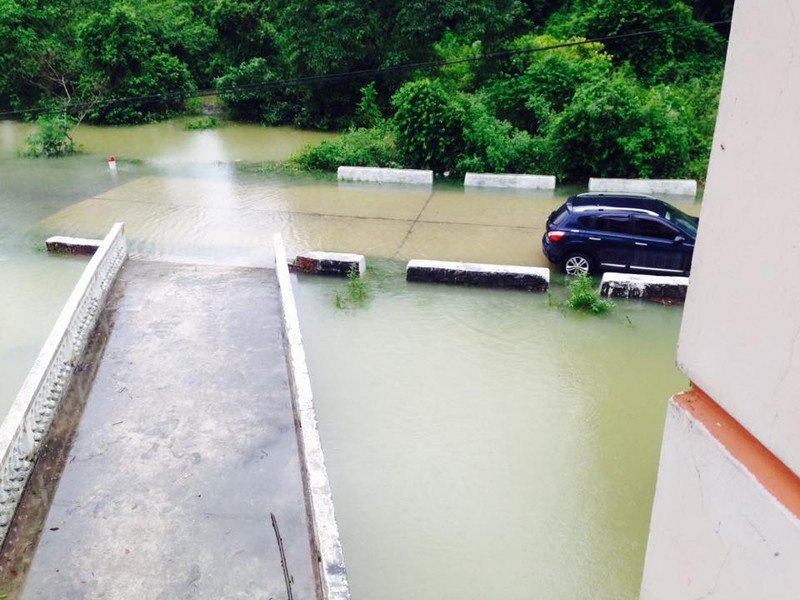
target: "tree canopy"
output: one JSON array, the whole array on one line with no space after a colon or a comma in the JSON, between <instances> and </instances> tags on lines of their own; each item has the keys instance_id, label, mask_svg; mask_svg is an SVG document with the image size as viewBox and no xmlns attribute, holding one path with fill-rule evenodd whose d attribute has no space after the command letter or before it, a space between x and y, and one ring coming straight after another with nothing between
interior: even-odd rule
<instances>
[{"instance_id":1,"label":"tree canopy","mask_svg":"<svg viewBox=\"0 0 800 600\"><path fill-rule=\"evenodd\" d=\"M547 170L572 179L602 173L661 176L704 175L725 52L727 27L708 24L731 17L733 0L653 0L151 0L110 2L106 0L0 0L0 109L57 108L64 116L80 107L87 118L101 124L135 123L168 117L183 110L186 99L200 89L215 88L231 119L332 130L376 128L342 143L342 150L366 143L358 157L413 166L426 164L441 173L477 169Z\"/></svg>"}]
</instances>

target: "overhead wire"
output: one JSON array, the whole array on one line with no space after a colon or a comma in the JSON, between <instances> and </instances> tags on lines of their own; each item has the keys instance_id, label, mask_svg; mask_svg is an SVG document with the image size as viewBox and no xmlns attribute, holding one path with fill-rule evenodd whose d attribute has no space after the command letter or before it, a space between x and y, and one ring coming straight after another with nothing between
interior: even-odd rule
<instances>
[{"instance_id":1,"label":"overhead wire","mask_svg":"<svg viewBox=\"0 0 800 600\"><path fill-rule=\"evenodd\" d=\"M390 73L419 70L430 70L454 65L507 58L519 55L549 51L558 49L662 34L689 29L730 25L732 20L720 20L665 28L610 35L592 38L578 39L540 47L497 51L475 56L446 60L428 61L334 73L282 79L258 83L237 85L219 88L209 88L187 92L183 91L176 91L103 100L87 101L72 103L67 106L70 110L79 111L84 108L105 107L173 98L182 98L205 97L239 91L257 91L281 88L316 85L332 81L363 78L369 76L375 78ZM35 108L0 111L0 118L28 114L44 114L64 111L50 107Z\"/></svg>"}]
</instances>

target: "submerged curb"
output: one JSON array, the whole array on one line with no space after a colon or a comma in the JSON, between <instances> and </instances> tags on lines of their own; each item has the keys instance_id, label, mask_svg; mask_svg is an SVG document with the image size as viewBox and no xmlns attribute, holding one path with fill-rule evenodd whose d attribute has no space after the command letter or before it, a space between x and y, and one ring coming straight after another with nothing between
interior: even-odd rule
<instances>
[{"instance_id":1,"label":"submerged curb","mask_svg":"<svg viewBox=\"0 0 800 600\"><path fill-rule=\"evenodd\" d=\"M46 248L48 252L53 253L67 254L92 255L99 249L103 242L102 240L63 236L54 236L46 239Z\"/></svg>"},{"instance_id":2,"label":"submerged curb","mask_svg":"<svg viewBox=\"0 0 800 600\"><path fill-rule=\"evenodd\" d=\"M521 289L530 291L543 292L547 291L549 287L550 272L548 268L441 261L415 259L408 262L406 273L407 281L487 287Z\"/></svg>"},{"instance_id":3,"label":"submerged curb","mask_svg":"<svg viewBox=\"0 0 800 600\"><path fill-rule=\"evenodd\" d=\"M669 179L632 179L610 178L589 178L588 190L594 192L623 192L653 194L667 194L697 196L697 181L693 180Z\"/></svg>"},{"instance_id":4,"label":"submerged curb","mask_svg":"<svg viewBox=\"0 0 800 600\"><path fill-rule=\"evenodd\" d=\"M319 434L310 381L285 251L280 234L274 234L274 243L277 277L279 286L289 379L301 460L301 466L311 533L312 550L319 575L323 600L350 600L350 591L341 542L335 516L332 495Z\"/></svg>"},{"instance_id":5,"label":"submerged curb","mask_svg":"<svg viewBox=\"0 0 800 600\"><path fill-rule=\"evenodd\" d=\"M289 263L289 267L293 272L300 273L340 276L348 276L353 268L357 271L359 276L363 276L366 271L366 261L363 255L357 254L314 251L298 255L293 262Z\"/></svg>"},{"instance_id":6,"label":"submerged curb","mask_svg":"<svg viewBox=\"0 0 800 600\"><path fill-rule=\"evenodd\" d=\"M621 298L638 298L646 300L668 303L681 303L685 302L689 281L689 277L676 277L615 273L605 273L602 278L600 288L601 296Z\"/></svg>"},{"instance_id":7,"label":"submerged curb","mask_svg":"<svg viewBox=\"0 0 800 600\"><path fill-rule=\"evenodd\" d=\"M368 167L340 166L337 171L337 178L341 181L371 182L378 183L399 183L429 185L433 185L433 171L429 170L403 169Z\"/></svg>"},{"instance_id":8,"label":"submerged curb","mask_svg":"<svg viewBox=\"0 0 800 600\"><path fill-rule=\"evenodd\" d=\"M556 186L556 177L544 175L510 174L466 173L464 181L464 187L483 187L529 189L554 190Z\"/></svg>"}]
</instances>

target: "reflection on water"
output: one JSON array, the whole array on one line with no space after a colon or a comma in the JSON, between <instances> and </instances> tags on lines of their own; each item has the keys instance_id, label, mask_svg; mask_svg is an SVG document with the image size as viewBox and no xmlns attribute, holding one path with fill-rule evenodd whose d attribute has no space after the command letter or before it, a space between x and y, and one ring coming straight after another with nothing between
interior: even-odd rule
<instances>
[{"instance_id":1,"label":"reflection on water","mask_svg":"<svg viewBox=\"0 0 800 600\"><path fill-rule=\"evenodd\" d=\"M343 284L300 276L296 291L323 442L355 598L591 598L595 600L637 599L667 397L686 384L672 364L680 309L626 302L614 316L601 319L570 314L551 306L546 295L498 291L460 290L389 280L364 309L345 311L335 308L334 291Z\"/></svg>"},{"instance_id":2,"label":"reflection on water","mask_svg":"<svg viewBox=\"0 0 800 600\"><path fill-rule=\"evenodd\" d=\"M466 596L520 598L634 598L639 579L666 397L684 386L671 364L681 309L623 303L631 318L581 319L548 306L547 296L411 286L402 282L402 260L422 258L546 266L539 246L546 216L576 189L532 193L464 189L454 185L418 186L340 185L326 177L250 172L234 162L282 159L324 135L242 125L189 133L179 121L132 128L79 128L78 140L88 153L60 160L25 160L16 155L31 127L0 121L0 411L5 412L86 261L49 257L38 249L50 234L102 237L114 222L124 221L133 257L180 262L271 266L273 232L282 232L289 252L316 250L357 252L383 260L392 275L367 309L347 313L333 309L331 281L302 281L299 295L325 443L355 598L433 598ZM119 158L117 171L110 171L105 160L112 153ZM681 207L697 215L699 204Z\"/></svg>"}]
</instances>

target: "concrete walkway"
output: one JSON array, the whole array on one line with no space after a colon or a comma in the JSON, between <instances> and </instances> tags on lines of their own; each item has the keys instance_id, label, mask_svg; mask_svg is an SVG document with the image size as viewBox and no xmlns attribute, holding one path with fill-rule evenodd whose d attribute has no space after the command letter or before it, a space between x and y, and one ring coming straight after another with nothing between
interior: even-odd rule
<instances>
[{"instance_id":1,"label":"concrete walkway","mask_svg":"<svg viewBox=\"0 0 800 600\"><path fill-rule=\"evenodd\" d=\"M288 597L270 513L276 514L285 546L295 599L309 599L316 596L308 529L282 338L278 290L273 270L189 266L161 263L129 262L122 271L111 300L111 331L70 453L20 597L27 599L263 599Z\"/></svg>"}]
</instances>

